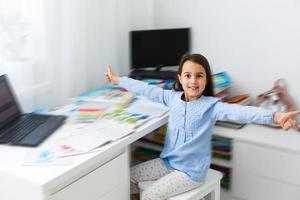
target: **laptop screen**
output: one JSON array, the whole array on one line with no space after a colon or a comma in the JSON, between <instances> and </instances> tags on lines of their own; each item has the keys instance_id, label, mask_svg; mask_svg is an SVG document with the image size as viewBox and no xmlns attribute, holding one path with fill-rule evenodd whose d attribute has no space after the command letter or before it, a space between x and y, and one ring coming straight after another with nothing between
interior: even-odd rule
<instances>
[{"instance_id":1,"label":"laptop screen","mask_svg":"<svg viewBox=\"0 0 300 200\"><path fill-rule=\"evenodd\" d=\"M6 75L2 75L1 77L0 75L0 128L1 128L13 120L21 114L21 113L16 101L10 88L9 85Z\"/></svg>"}]
</instances>

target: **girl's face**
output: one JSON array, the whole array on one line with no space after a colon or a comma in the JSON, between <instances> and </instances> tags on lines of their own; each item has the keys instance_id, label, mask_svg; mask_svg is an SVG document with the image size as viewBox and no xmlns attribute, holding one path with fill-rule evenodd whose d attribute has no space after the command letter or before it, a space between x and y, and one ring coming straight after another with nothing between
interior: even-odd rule
<instances>
[{"instance_id":1,"label":"girl's face","mask_svg":"<svg viewBox=\"0 0 300 200\"><path fill-rule=\"evenodd\" d=\"M185 94L185 99L186 101L190 101L198 99L202 94L206 86L207 80L206 73L202 65L193 62L188 60L184 63L182 68L182 72L178 77L179 80L181 84Z\"/></svg>"}]
</instances>

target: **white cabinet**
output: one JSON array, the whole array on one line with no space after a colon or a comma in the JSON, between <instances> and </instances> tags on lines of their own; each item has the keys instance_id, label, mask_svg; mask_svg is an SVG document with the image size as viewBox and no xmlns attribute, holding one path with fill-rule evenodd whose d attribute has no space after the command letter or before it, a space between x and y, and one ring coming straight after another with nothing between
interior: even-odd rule
<instances>
[{"instance_id":1,"label":"white cabinet","mask_svg":"<svg viewBox=\"0 0 300 200\"><path fill-rule=\"evenodd\" d=\"M227 128L217 127L213 130L215 135L232 138L233 142L231 185L231 189L227 191L223 191L221 194L221 200L277 200L300 200L300 136L299 132L291 130L287 132L280 129L270 128L265 126L253 125L247 125L241 129L236 130Z\"/></svg>"},{"instance_id":2,"label":"white cabinet","mask_svg":"<svg viewBox=\"0 0 300 200\"><path fill-rule=\"evenodd\" d=\"M300 163L300 154L257 144L253 144L241 141L236 141L234 145L234 163L232 192L237 196L241 197L248 200L300 200L300 175L299 171Z\"/></svg>"},{"instance_id":3,"label":"white cabinet","mask_svg":"<svg viewBox=\"0 0 300 200\"><path fill-rule=\"evenodd\" d=\"M85 175L76 180L52 195L51 196L50 200L81 200L85 199L94 200L108 200L119 199L120 194L123 197L120 199L129 199L129 169L128 157L127 153L122 153L122 154L111 160L107 163L89 172ZM124 196L126 193L128 197Z\"/></svg>"}]
</instances>

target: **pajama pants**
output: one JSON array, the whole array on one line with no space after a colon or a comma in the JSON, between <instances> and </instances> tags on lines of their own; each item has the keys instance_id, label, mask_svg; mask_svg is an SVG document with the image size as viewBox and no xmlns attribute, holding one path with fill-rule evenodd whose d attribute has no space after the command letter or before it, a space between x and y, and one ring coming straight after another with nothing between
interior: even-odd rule
<instances>
[{"instance_id":1,"label":"pajama pants","mask_svg":"<svg viewBox=\"0 0 300 200\"><path fill-rule=\"evenodd\" d=\"M157 159L150 160L132 167L130 172L131 178L131 194L138 193L139 191L138 186L138 182L145 181L151 181L155 180L155 183L142 192L142 200L165 200L172 196L188 191L197 187L201 185L202 183L192 180L189 176L182 172L177 170L171 170L167 168L164 164L163 160L159 158L155 158Z\"/></svg>"}]
</instances>

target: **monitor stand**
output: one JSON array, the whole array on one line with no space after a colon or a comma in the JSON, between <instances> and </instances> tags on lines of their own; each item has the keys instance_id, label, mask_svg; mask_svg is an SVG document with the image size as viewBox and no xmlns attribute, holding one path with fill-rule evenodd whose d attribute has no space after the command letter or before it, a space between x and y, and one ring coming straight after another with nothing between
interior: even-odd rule
<instances>
[{"instance_id":1,"label":"monitor stand","mask_svg":"<svg viewBox=\"0 0 300 200\"><path fill-rule=\"evenodd\" d=\"M154 70L136 69L131 71L130 76L131 78L138 79L162 79L166 80L168 79L175 80L177 76L177 72L175 71L170 71L160 70L161 67L159 67Z\"/></svg>"}]
</instances>

